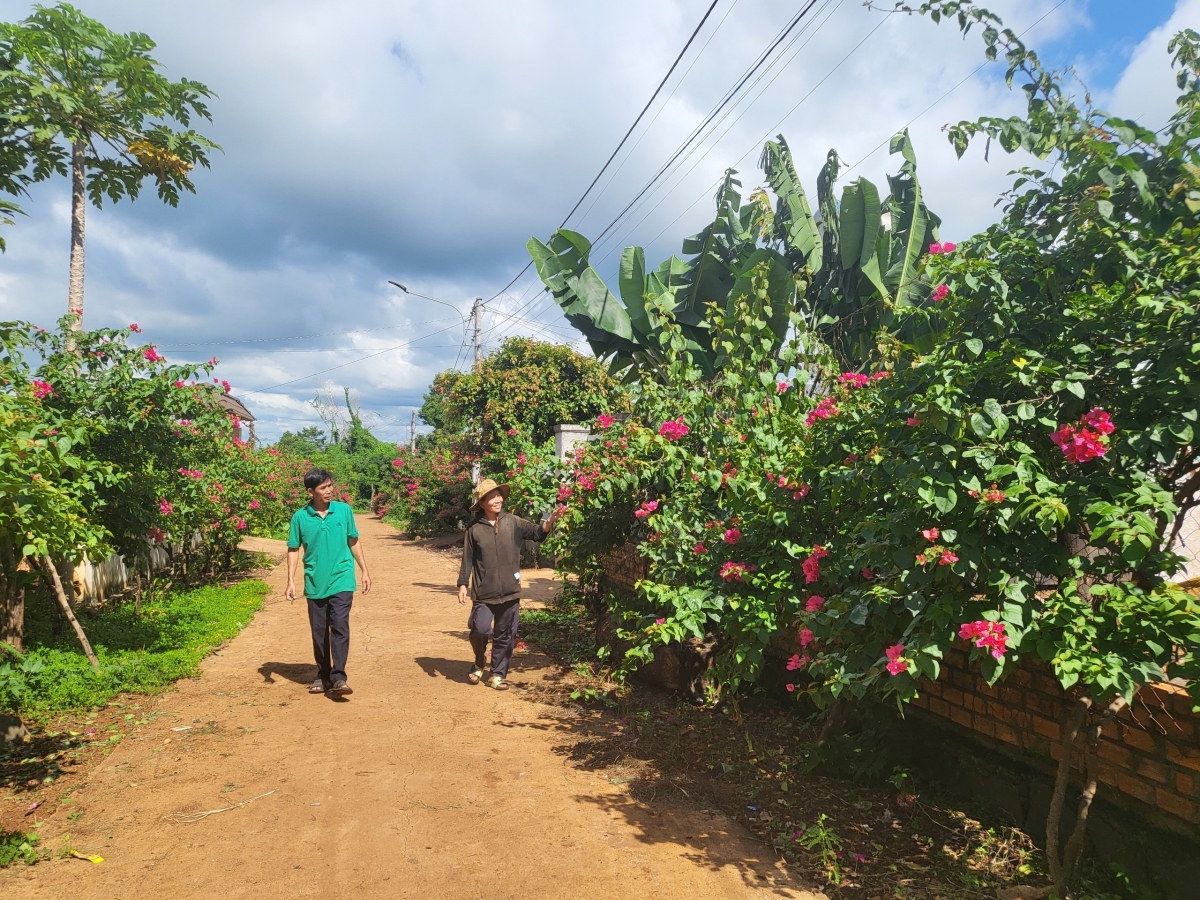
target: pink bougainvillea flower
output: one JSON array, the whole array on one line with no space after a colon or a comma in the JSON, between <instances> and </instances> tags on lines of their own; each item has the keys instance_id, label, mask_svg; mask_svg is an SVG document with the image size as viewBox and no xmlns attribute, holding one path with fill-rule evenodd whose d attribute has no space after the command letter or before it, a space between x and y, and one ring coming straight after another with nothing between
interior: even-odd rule
<instances>
[{"instance_id":1,"label":"pink bougainvillea flower","mask_svg":"<svg viewBox=\"0 0 1200 900\"><path fill-rule=\"evenodd\" d=\"M801 629L798 635L798 640L802 648L805 648L812 643L815 637L814 633L808 628L806 627Z\"/></svg>"},{"instance_id":2,"label":"pink bougainvillea flower","mask_svg":"<svg viewBox=\"0 0 1200 900\"><path fill-rule=\"evenodd\" d=\"M165 539L165 534L158 526L150 529L147 535L149 540L156 544L162 544Z\"/></svg>"},{"instance_id":3,"label":"pink bougainvillea flower","mask_svg":"<svg viewBox=\"0 0 1200 900\"><path fill-rule=\"evenodd\" d=\"M910 427L915 427L921 425L921 419L914 417L908 417L906 421L906 425Z\"/></svg>"},{"instance_id":4,"label":"pink bougainvillea flower","mask_svg":"<svg viewBox=\"0 0 1200 900\"><path fill-rule=\"evenodd\" d=\"M956 244L952 242L943 242L942 247L943 253L950 253L954 252L957 248Z\"/></svg>"},{"instance_id":5,"label":"pink bougainvillea flower","mask_svg":"<svg viewBox=\"0 0 1200 900\"><path fill-rule=\"evenodd\" d=\"M236 523L236 527L240 530L244 530L248 527L246 522L242 519L238 518Z\"/></svg>"},{"instance_id":6,"label":"pink bougainvillea flower","mask_svg":"<svg viewBox=\"0 0 1200 900\"><path fill-rule=\"evenodd\" d=\"M932 255L938 255L943 252L943 248L941 244L936 242L929 245L928 252Z\"/></svg>"},{"instance_id":7,"label":"pink bougainvillea flower","mask_svg":"<svg viewBox=\"0 0 1200 900\"><path fill-rule=\"evenodd\" d=\"M779 381L777 384L777 392L781 394L785 393L791 386L789 382L783 381Z\"/></svg>"},{"instance_id":8,"label":"pink bougainvillea flower","mask_svg":"<svg viewBox=\"0 0 1200 900\"><path fill-rule=\"evenodd\" d=\"M506 435L509 437L516 437L518 433L517 429L511 428L506 431Z\"/></svg>"},{"instance_id":9,"label":"pink bougainvillea flower","mask_svg":"<svg viewBox=\"0 0 1200 900\"><path fill-rule=\"evenodd\" d=\"M250 509L255 510L259 509L261 505L259 501L256 499L250 502L249 507Z\"/></svg>"},{"instance_id":10,"label":"pink bougainvillea flower","mask_svg":"<svg viewBox=\"0 0 1200 900\"><path fill-rule=\"evenodd\" d=\"M866 855L860 852L856 852L851 855L855 862L859 863L863 863L867 862L868 858Z\"/></svg>"},{"instance_id":11,"label":"pink bougainvillea flower","mask_svg":"<svg viewBox=\"0 0 1200 900\"><path fill-rule=\"evenodd\" d=\"M839 375L838 380L840 383L848 385L854 388L862 387L868 384L871 379L866 375L854 372L847 372Z\"/></svg>"},{"instance_id":12,"label":"pink bougainvillea flower","mask_svg":"<svg viewBox=\"0 0 1200 900\"><path fill-rule=\"evenodd\" d=\"M949 294L949 287L943 284L938 286L931 294L931 298L935 303L943 301Z\"/></svg>"},{"instance_id":13,"label":"pink bougainvillea flower","mask_svg":"<svg viewBox=\"0 0 1200 900\"><path fill-rule=\"evenodd\" d=\"M793 683L789 683L784 686L788 692L795 692L795 686Z\"/></svg>"},{"instance_id":14,"label":"pink bougainvillea flower","mask_svg":"<svg viewBox=\"0 0 1200 900\"><path fill-rule=\"evenodd\" d=\"M802 667L801 657L799 654L795 654L787 661L785 668L789 671L796 671Z\"/></svg>"},{"instance_id":15,"label":"pink bougainvillea flower","mask_svg":"<svg viewBox=\"0 0 1200 900\"><path fill-rule=\"evenodd\" d=\"M802 564L802 571L805 576L806 583L812 583L818 581L820 577L820 568L818 559L813 556L809 556Z\"/></svg>"},{"instance_id":16,"label":"pink bougainvillea flower","mask_svg":"<svg viewBox=\"0 0 1200 900\"><path fill-rule=\"evenodd\" d=\"M1003 659L1007 649L1007 642L1006 627L1004 623L979 620L974 622L965 623L960 627L959 634L960 639L973 642L976 647L988 649L993 657L997 659Z\"/></svg>"},{"instance_id":17,"label":"pink bougainvillea flower","mask_svg":"<svg viewBox=\"0 0 1200 900\"><path fill-rule=\"evenodd\" d=\"M40 400L50 396L54 396L55 392L51 384L45 381L35 379L30 382L35 398Z\"/></svg>"},{"instance_id":18,"label":"pink bougainvillea flower","mask_svg":"<svg viewBox=\"0 0 1200 900\"><path fill-rule=\"evenodd\" d=\"M160 499L159 504L160 513L165 516L171 515L173 512L173 505L165 499Z\"/></svg>"},{"instance_id":19,"label":"pink bougainvillea flower","mask_svg":"<svg viewBox=\"0 0 1200 900\"><path fill-rule=\"evenodd\" d=\"M601 429L608 429L614 424L615 420L614 416L607 414L601 414L597 416L596 421L597 426Z\"/></svg>"},{"instance_id":20,"label":"pink bougainvillea flower","mask_svg":"<svg viewBox=\"0 0 1200 900\"><path fill-rule=\"evenodd\" d=\"M133 333L142 333L142 329L140 327L137 323L131 323L129 326L129 330Z\"/></svg>"},{"instance_id":21,"label":"pink bougainvillea flower","mask_svg":"<svg viewBox=\"0 0 1200 900\"><path fill-rule=\"evenodd\" d=\"M800 484L792 494L793 500L799 500L805 498L808 494L810 490L810 486L806 484Z\"/></svg>"},{"instance_id":22,"label":"pink bougainvillea flower","mask_svg":"<svg viewBox=\"0 0 1200 900\"><path fill-rule=\"evenodd\" d=\"M742 582L744 574L755 571L757 567L739 562L730 562L724 563L720 571L720 576L725 582L729 583L735 581Z\"/></svg>"},{"instance_id":23,"label":"pink bougainvillea flower","mask_svg":"<svg viewBox=\"0 0 1200 900\"><path fill-rule=\"evenodd\" d=\"M861 569L861 574L864 579L871 580L875 577L871 569L867 567Z\"/></svg>"},{"instance_id":24,"label":"pink bougainvillea flower","mask_svg":"<svg viewBox=\"0 0 1200 900\"><path fill-rule=\"evenodd\" d=\"M221 380L220 383L225 393L230 393L232 389L230 383L225 380Z\"/></svg>"},{"instance_id":25,"label":"pink bougainvillea flower","mask_svg":"<svg viewBox=\"0 0 1200 900\"><path fill-rule=\"evenodd\" d=\"M655 620L655 624L660 626L665 624L666 620L665 618L658 618Z\"/></svg>"},{"instance_id":26,"label":"pink bougainvillea flower","mask_svg":"<svg viewBox=\"0 0 1200 900\"><path fill-rule=\"evenodd\" d=\"M708 552L707 548L703 542L697 542L693 548L693 553L698 555L703 554Z\"/></svg>"},{"instance_id":27,"label":"pink bougainvillea flower","mask_svg":"<svg viewBox=\"0 0 1200 900\"><path fill-rule=\"evenodd\" d=\"M839 410L834 399L830 397L824 397L818 404L808 415L805 420L806 426L811 427L817 420L826 419L838 414Z\"/></svg>"},{"instance_id":28,"label":"pink bougainvillea flower","mask_svg":"<svg viewBox=\"0 0 1200 900\"><path fill-rule=\"evenodd\" d=\"M909 661L903 658L904 644L898 643L885 649L885 655L889 661L886 667L888 671L893 677L909 670Z\"/></svg>"},{"instance_id":29,"label":"pink bougainvillea flower","mask_svg":"<svg viewBox=\"0 0 1200 900\"><path fill-rule=\"evenodd\" d=\"M155 347L151 345L144 350L142 354L146 360L152 363L163 361L165 358L158 354Z\"/></svg>"},{"instance_id":30,"label":"pink bougainvillea flower","mask_svg":"<svg viewBox=\"0 0 1200 900\"><path fill-rule=\"evenodd\" d=\"M951 565L959 561L959 557L952 551L948 549L943 549L939 563L941 565Z\"/></svg>"},{"instance_id":31,"label":"pink bougainvillea flower","mask_svg":"<svg viewBox=\"0 0 1200 900\"><path fill-rule=\"evenodd\" d=\"M939 539L940 535L939 529L935 527L932 527L927 529L922 530L921 535L928 541L935 542Z\"/></svg>"},{"instance_id":32,"label":"pink bougainvillea flower","mask_svg":"<svg viewBox=\"0 0 1200 900\"><path fill-rule=\"evenodd\" d=\"M1089 428L1104 436L1114 433L1115 427L1108 412L1099 407L1095 407L1081 418L1081 422Z\"/></svg>"},{"instance_id":33,"label":"pink bougainvillea flower","mask_svg":"<svg viewBox=\"0 0 1200 900\"><path fill-rule=\"evenodd\" d=\"M723 539L726 544L733 545L739 542L742 537L742 533L740 529L734 527L725 531Z\"/></svg>"},{"instance_id":34,"label":"pink bougainvillea flower","mask_svg":"<svg viewBox=\"0 0 1200 900\"><path fill-rule=\"evenodd\" d=\"M184 387L186 383L182 380L176 380L174 383L174 387L178 389Z\"/></svg>"},{"instance_id":35,"label":"pink bougainvillea flower","mask_svg":"<svg viewBox=\"0 0 1200 900\"><path fill-rule=\"evenodd\" d=\"M812 613L820 610L823 606L825 602L824 598L818 595L811 595L806 602L805 607L805 612Z\"/></svg>"},{"instance_id":36,"label":"pink bougainvillea flower","mask_svg":"<svg viewBox=\"0 0 1200 900\"><path fill-rule=\"evenodd\" d=\"M677 440L687 435L690 431L689 427L685 424L682 415L674 420L669 420L661 424L658 434L672 441Z\"/></svg>"}]
</instances>

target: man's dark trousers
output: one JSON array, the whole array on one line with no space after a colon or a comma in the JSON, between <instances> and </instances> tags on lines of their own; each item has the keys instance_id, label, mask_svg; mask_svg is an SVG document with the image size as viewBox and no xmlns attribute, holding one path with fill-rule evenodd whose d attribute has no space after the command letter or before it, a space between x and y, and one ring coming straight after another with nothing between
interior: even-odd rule
<instances>
[{"instance_id":1,"label":"man's dark trousers","mask_svg":"<svg viewBox=\"0 0 1200 900\"><path fill-rule=\"evenodd\" d=\"M475 666L482 670L486 661L485 655L489 638L492 642L491 675L506 678L518 631L520 598L514 598L502 602L490 603L474 602L468 621L471 643L475 656Z\"/></svg>"},{"instance_id":2,"label":"man's dark trousers","mask_svg":"<svg viewBox=\"0 0 1200 900\"><path fill-rule=\"evenodd\" d=\"M314 657L317 665L319 678L328 686L347 681L345 669L349 647L349 619L354 592L344 591L323 599L308 599L307 603L313 642Z\"/></svg>"}]
</instances>

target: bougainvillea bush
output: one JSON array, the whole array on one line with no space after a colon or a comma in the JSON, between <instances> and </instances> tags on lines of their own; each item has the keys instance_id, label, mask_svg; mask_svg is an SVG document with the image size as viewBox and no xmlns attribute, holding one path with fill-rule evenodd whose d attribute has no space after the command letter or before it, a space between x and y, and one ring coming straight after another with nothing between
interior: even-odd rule
<instances>
[{"instance_id":1,"label":"bougainvillea bush","mask_svg":"<svg viewBox=\"0 0 1200 900\"><path fill-rule=\"evenodd\" d=\"M476 458L462 449L458 444L447 447L435 447L413 452L407 447L399 447L393 465L395 472L393 485L388 492L393 498L386 510L385 519L418 535L427 536L446 534L459 530L468 519L473 487L472 468Z\"/></svg>"},{"instance_id":2,"label":"bougainvillea bush","mask_svg":"<svg viewBox=\"0 0 1200 900\"><path fill-rule=\"evenodd\" d=\"M2 379L0 401L6 449L0 456L0 476L6 484L0 498L0 564L4 571L6 608L11 617L19 614L21 590L38 577L36 562L46 557L77 562L86 554L95 561L114 551L120 553L135 571L142 569L151 547L162 546L192 575L229 568L237 543L248 534L274 532L302 502L303 463L252 447L235 437L238 424L218 403L230 385L210 377L215 360L201 366L172 364L151 344L141 343L139 326L83 332L50 332L18 322L0 325ZM16 621L9 638L20 640Z\"/></svg>"},{"instance_id":3,"label":"bougainvillea bush","mask_svg":"<svg viewBox=\"0 0 1200 900\"><path fill-rule=\"evenodd\" d=\"M1028 78L1029 113L1023 118L965 123L950 131L961 151L977 133L1055 161L1053 171L1021 170L999 224L968 240L932 244L919 269L923 300L895 311L896 330L877 334L878 351L860 372L841 372L803 327L778 360L764 353L770 310L764 271L727 321L713 310L708 319L728 363L713 381L702 381L675 329L663 351L672 363L667 385L644 384L634 414L577 459L562 557L579 571L598 570L607 551L632 540L650 565L634 597L612 597L632 666L646 659L656 643L712 634L718 638L717 676L730 686L757 675L771 641L784 634L793 646L783 667L789 689L825 704L843 696L912 698L954 642L964 642L994 682L1025 658L1041 659L1080 699L1064 723L1065 761L1077 735L1098 729L1142 684L1180 677L1199 700L1200 604L1169 580L1182 560L1171 551L1183 514L1200 502L1196 428L1200 426L1200 290L1199 223L1200 37L1188 31L1172 41L1183 91L1175 118L1158 133L1074 104L1010 31L971 4L935 3L926 8L982 24L990 56L1004 51L1013 75ZM1059 854L1055 818L1048 856L1062 895L1078 874L1082 829ZM1067 780L1064 762L1051 811L1061 811ZM1089 752L1087 802L1096 786ZM927 335L918 347L904 343L904 334Z\"/></svg>"}]
</instances>

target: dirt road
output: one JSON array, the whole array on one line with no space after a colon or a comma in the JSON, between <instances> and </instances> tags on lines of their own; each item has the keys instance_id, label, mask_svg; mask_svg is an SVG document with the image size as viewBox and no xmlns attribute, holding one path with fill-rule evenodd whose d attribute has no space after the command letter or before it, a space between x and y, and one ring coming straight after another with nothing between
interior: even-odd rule
<instances>
[{"instance_id":1,"label":"dirt road","mask_svg":"<svg viewBox=\"0 0 1200 900\"><path fill-rule=\"evenodd\" d=\"M454 563L445 556L401 542L392 528L358 517L376 588L354 602L349 678L356 693L340 701L305 693L314 674L304 606L283 601L284 572L276 568L266 606L236 640L205 662L203 674L153 702L154 720L135 729L42 828L45 846L57 852L68 832L70 846L105 858L99 865L69 858L0 871L0 885L7 898L220 898L377 897L602 900L637 898L816 897L791 885L768 849L727 818L672 800L645 806L598 773L568 762L582 733L571 717L520 689L550 675L549 661L535 653L517 657L507 694L469 685L464 609L453 600ZM548 589L549 572L527 574L533 591Z\"/></svg>"}]
</instances>

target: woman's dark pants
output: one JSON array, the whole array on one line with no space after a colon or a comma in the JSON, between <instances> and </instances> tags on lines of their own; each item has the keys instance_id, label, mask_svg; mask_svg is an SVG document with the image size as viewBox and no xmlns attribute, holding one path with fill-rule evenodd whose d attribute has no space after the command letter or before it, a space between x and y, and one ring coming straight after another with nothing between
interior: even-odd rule
<instances>
[{"instance_id":1,"label":"woman's dark pants","mask_svg":"<svg viewBox=\"0 0 1200 900\"><path fill-rule=\"evenodd\" d=\"M476 668L482 669L487 661L485 655L489 638L492 643L491 674L505 680L518 634L519 612L519 597L502 602L490 603L474 602L468 621L471 645L474 651Z\"/></svg>"},{"instance_id":2,"label":"woman's dark pants","mask_svg":"<svg viewBox=\"0 0 1200 900\"><path fill-rule=\"evenodd\" d=\"M320 680L329 685L347 681L345 669L349 647L349 617L354 592L345 591L320 600L307 599L314 654Z\"/></svg>"}]
</instances>

